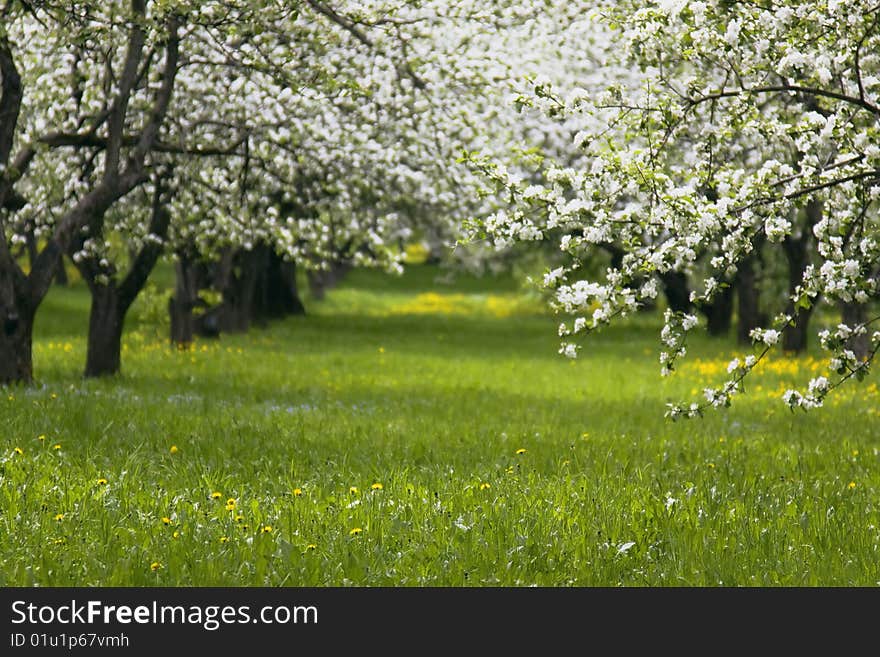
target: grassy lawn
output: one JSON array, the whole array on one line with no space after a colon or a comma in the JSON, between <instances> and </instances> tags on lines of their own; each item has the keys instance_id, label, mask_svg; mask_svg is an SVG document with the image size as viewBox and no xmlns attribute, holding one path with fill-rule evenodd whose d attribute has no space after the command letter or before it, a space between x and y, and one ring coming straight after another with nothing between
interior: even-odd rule
<instances>
[{"instance_id":1,"label":"grassy lawn","mask_svg":"<svg viewBox=\"0 0 880 657\"><path fill-rule=\"evenodd\" d=\"M880 582L880 439L875 378L846 388L822 410L792 414L778 400L787 383L819 366L812 357L771 360L731 409L675 424L663 418L666 401L695 397L704 386L720 380L736 348L732 341L700 340L676 376L661 380L657 360L657 317L644 317L591 338L576 362L557 355L556 320L509 280L466 279L436 284L437 270L421 267L396 280L375 272L355 272L322 303L307 302L309 314L235 336L197 342L190 352L170 350L148 300L139 302L126 333L122 377L108 381L82 381L88 298L84 288L55 289L38 315L35 354L36 386L0 391L0 585L521 586L876 585Z\"/></svg>"}]
</instances>

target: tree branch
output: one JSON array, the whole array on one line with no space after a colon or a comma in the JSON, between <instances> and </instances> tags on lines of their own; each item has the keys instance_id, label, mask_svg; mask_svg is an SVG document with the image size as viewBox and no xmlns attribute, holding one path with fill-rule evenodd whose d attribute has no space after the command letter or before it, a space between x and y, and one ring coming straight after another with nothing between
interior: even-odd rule
<instances>
[{"instance_id":1,"label":"tree branch","mask_svg":"<svg viewBox=\"0 0 880 657\"><path fill-rule=\"evenodd\" d=\"M148 238L133 261L128 273L118 287L120 310L124 312L129 308L144 286L157 261L164 249L164 244ZM149 235L159 237L163 242L167 236L171 215L166 205L162 184L163 173L156 173L149 229Z\"/></svg>"},{"instance_id":2,"label":"tree branch","mask_svg":"<svg viewBox=\"0 0 880 657\"><path fill-rule=\"evenodd\" d=\"M109 181L117 178L119 174L119 162L126 116L129 102L138 78L140 63L146 38L141 22L145 19L145 0L131 0L132 24L129 35L128 46L123 69L119 83L119 91L111 106L109 117L108 138L104 178Z\"/></svg>"},{"instance_id":3,"label":"tree branch","mask_svg":"<svg viewBox=\"0 0 880 657\"><path fill-rule=\"evenodd\" d=\"M736 90L727 90L696 98L692 98L688 101L691 106L718 99L739 96L746 94L762 94L767 93L790 92L808 94L816 96L830 98L860 107L880 117L880 108L868 102L863 98L854 97L846 94L815 88L796 85L784 84L768 86L747 88Z\"/></svg>"}]
</instances>

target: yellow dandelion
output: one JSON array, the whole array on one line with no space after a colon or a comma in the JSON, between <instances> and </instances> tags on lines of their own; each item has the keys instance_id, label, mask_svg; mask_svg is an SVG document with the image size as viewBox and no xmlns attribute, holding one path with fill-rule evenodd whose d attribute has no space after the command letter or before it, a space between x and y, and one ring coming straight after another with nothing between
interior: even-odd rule
<instances>
[{"instance_id":1,"label":"yellow dandelion","mask_svg":"<svg viewBox=\"0 0 880 657\"><path fill-rule=\"evenodd\" d=\"M710 462L706 464L709 469L713 469L715 468L715 464L711 462Z\"/></svg>"},{"instance_id":2,"label":"yellow dandelion","mask_svg":"<svg viewBox=\"0 0 880 657\"><path fill-rule=\"evenodd\" d=\"M853 451L852 449L852 456L855 457L859 455L859 451L858 449L854 449Z\"/></svg>"},{"instance_id":3,"label":"yellow dandelion","mask_svg":"<svg viewBox=\"0 0 880 657\"><path fill-rule=\"evenodd\" d=\"M349 535L351 536L355 536L359 535L363 532L362 528L358 527L354 527L354 528L350 530Z\"/></svg>"},{"instance_id":4,"label":"yellow dandelion","mask_svg":"<svg viewBox=\"0 0 880 657\"><path fill-rule=\"evenodd\" d=\"M306 550L316 550L317 546L316 544L309 544L306 546Z\"/></svg>"},{"instance_id":5,"label":"yellow dandelion","mask_svg":"<svg viewBox=\"0 0 880 657\"><path fill-rule=\"evenodd\" d=\"M150 567L151 571L155 572L159 570L162 566L160 562L151 562Z\"/></svg>"},{"instance_id":6,"label":"yellow dandelion","mask_svg":"<svg viewBox=\"0 0 880 657\"><path fill-rule=\"evenodd\" d=\"M222 493L218 491L214 491L216 492L212 492L211 497L213 499L221 499L222 497Z\"/></svg>"},{"instance_id":7,"label":"yellow dandelion","mask_svg":"<svg viewBox=\"0 0 880 657\"><path fill-rule=\"evenodd\" d=\"M53 400L57 399L57 394L55 393L51 393L50 396L51 399Z\"/></svg>"},{"instance_id":8,"label":"yellow dandelion","mask_svg":"<svg viewBox=\"0 0 880 657\"><path fill-rule=\"evenodd\" d=\"M371 485L371 490L383 490L384 487L382 483L378 482L376 482Z\"/></svg>"},{"instance_id":9,"label":"yellow dandelion","mask_svg":"<svg viewBox=\"0 0 880 657\"><path fill-rule=\"evenodd\" d=\"M176 530L175 530L172 535L172 539L176 539L180 537L180 532Z\"/></svg>"},{"instance_id":10,"label":"yellow dandelion","mask_svg":"<svg viewBox=\"0 0 880 657\"><path fill-rule=\"evenodd\" d=\"M57 443L52 446L53 451L54 450L60 450L62 447L63 446L59 443Z\"/></svg>"},{"instance_id":11,"label":"yellow dandelion","mask_svg":"<svg viewBox=\"0 0 880 657\"><path fill-rule=\"evenodd\" d=\"M24 452L23 452L22 448L18 447L15 447L13 451L16 455L23 455Z\"/></svg>"},{"instance_id":12,"label":"yellow dandelion","mask_svg":"<svg viewBox=\"0 0 880 657\"><path fill-rule=\"evenodd\" d=\"M587 432L583 432L581 436L581 439L584 440L588 440L590 434Z\"/></svg>"},{"instance_id":13,"label":"yellow dandelion","mask_svg":"<svg viewBox=\"0 0 880 657\"><path fill-rule=\"evenodd\" d=\"M261 533L269 533L273 532L273 527L270 525L264 525L261 529Z\"/></svg>"},{"instance_id":14,"label":"yellow dandelion","mask_svg":"<svg viewBox=\"0 0 880 657\"><path fill-rule=\"evenodd\" d=\"M102 477L102 478L97 479L97 481L96 483L101 486L109 484L107 479Z\"/></svg>"},{"instance_id":15,"label":"yellow dandelion","mask_svg":"<svg viewBox=\"0 0 880 657\"><path fill-rule=\"evenodd\" d=\"M488 482L484 482L479 485L480 490L486 490L491 488L491 484L487 483Z\"/></svg>"},{"instance_id":16,"label":"yellow dandelion","mask_svg":"<svg viewBox=\"0 0 880 657\"><path fill-rule=\"evenodd\" d=\"M227 511L231 511L235 509L236 505L236 503L235 499L231 498L227 500L226 505L225 507Z\"/></svg>"},{"instance_id":17,"label":"yellow dandelion","mask_svg":"<svg viewBox=\"0 0 880 657\"><path fill-rule=\"evenodd\" d=\"M178 453L179 449L176 445L171 445L169 452L173 455Z\"/></svg>"},{"instance_id":18,"label":"yellow dandelion","mask_svg":"<svg viewBox=\"0 0 880 657\"><path fill-rule=\"evenodd\" d=\"M349 493L352 494L357 494L358 492L358 488L354 486L351 486L349 489Z\"/></svg>"},{"instance_id":19,"label":"yellow dandelion","mask_svg":"<svg viewBox=\"0 0 880 657\"><path fill-rule=\"evenodd\" d=\"M850 481L847 487L851 490L856 488L857 485L856 484L854 481Z\"/></svg>"},{"instance_id":20,"label":"yellow dandelion","mask_svg":"<svg viewBox=\"0 0 880 657\"><path fill-rule=\"evenodd\" d=\"M169 517L163 517L162 516L161 521L164 525L169 525L172 523L172 519Z\"/></svg>"},{"instance_id":21,"label":"yellow dandelion","mask_svg":"<svg viewBox=\"0 0 880 657\"><path fill-rule=\"evenodd\" d=\"M528 451L524 448L520 448L516 450L516 454L519 455L525 454Z\"/></svg>"},{"instance_id":22,"label":"yellow dandelion","mask_svg":"<svg viewBox=\"0 0 880 657\"><path fill-rule=\"evenodd\" d=\"M221 536L219 540L220 540L221 543L227 543L229 540L227 536Z\"/></svg>"},{"instance_id":23,"label":"yellow dandelion","mask_svg":"<svg viewBox=\"0 0 880 657\"><path fill-rule=\"evenodd\" d=\"M67 539L63 538L56 538L58 539L54 539L53 543L56 545L60 545L65 543Z\"/></svg>"},{"instance_id":24,"label":"yellow dandelion","mask_svg":"<svg viewBox=\"0 0 880 657\"><path fill-rule=\"evenodd\" d=\"M378 349L379 353L385 353L385 351L384 347L379 347Z\"/></svg>"},{"instance_id":25,"label":"yellow dandelion","mask_svg":"<svg viewBox=\"0 0 880 657\"><path fill-rule=\"evenodd\" d=\"M303 493L302 489L300 488L295 488L293 491L293 495L296 497L298 497L302 495Z\"/></svg>"},{"instance_id":26,"label":"yellow dandelion","mask_svg":"<svg viewBox=\"0 0 880 657\"><path fill-rule=\"evenodd\" d=\"M36 438L41 442L45 442L46 438L46 437L43 433Z\"/></svg>"},{"instance_id":27,"label":"yellow dandelion","mask_svg":"<svg viewBox=\"0 0 880 657\"><path fill-rule=\"evenodd\" d=\"M58 513L54 516L54 520L59 522L63 520L65 516L65 514L63 513Z\"/></svg>"},{"instance_id":28,"label":"yellow dandelion","mask_svg":"<svg viewBox=\"0 0 880 657\"><path fill-rule=\"evenodd\" d=\"M243 519L243 516L241 515L237 515L236 517L235 515L234 521L237 523L241 523Z\"/></svg>"}]
</instances>

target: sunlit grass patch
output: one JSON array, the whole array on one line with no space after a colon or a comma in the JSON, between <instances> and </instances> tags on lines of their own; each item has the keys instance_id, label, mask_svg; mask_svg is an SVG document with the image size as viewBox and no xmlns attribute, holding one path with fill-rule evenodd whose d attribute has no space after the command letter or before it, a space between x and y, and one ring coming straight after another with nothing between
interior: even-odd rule
<instances>
[{"instance_id":1,"label":"sunlit grass patch","mask_svg":"<svg viewBox=\"0 0 880 657\"><path fill-rule=\"evenodd\" d=\"M876 381L846 387L819 411L791 413L779 400L780 387L814 368L815 354L794 361L775 356L747 382L747 395L703 419L672 423L662 417L666 401L683 399L725 374L728 361L741 351L725 340L697 339L675 376L659 378L655 322L647 317L590 338L576 362L558 357L554 318L547 314L495 316L485 299L518 294L512 289L441 288L435 293L470 312L390 314L396 304L424 304L425 279L412 289L367 277L333 291L310 315L216 340L198 340L186 350L171 349L154 326L131 322L121 377L100 381L81 380L86 296L78 289L53 291L37 331L36 386L6 389L0 397L0 585L443 585L452 586L533 585L875 585L880 535L880 441ZM379 300L387 314L373 316L356 310Z\"/></svg>"}]
</instances>

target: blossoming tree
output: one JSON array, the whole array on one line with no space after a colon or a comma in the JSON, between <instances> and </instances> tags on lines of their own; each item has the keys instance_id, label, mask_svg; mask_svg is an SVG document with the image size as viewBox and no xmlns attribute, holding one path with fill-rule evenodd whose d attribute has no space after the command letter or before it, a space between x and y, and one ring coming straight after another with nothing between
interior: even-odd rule
<instances>
[{"instance_id":1,"label":"blossoming tree","mask_svg":"<svg viewBox=\"0 0 880 657\"><path fill-rule=\"evenodd\" d=\"M474 156L471 161L511 196L512 204L481 224L481 231L497 242L552 239L568 257L565 265L548 272L543 283L554 290L557 308L571 318L560 326L563 354L575 357L580 337L635 310L658 295L658 281L672 272L700 277L688 300L692 304L711 304L745 268L758 244L779 245L790 266L789 300L769 324L751 329L756 354L730 362L728 379L705 391L703 401L670 404L668 413L672 418L698 415L707 407L727 406L751 370L784 337L798 345L810 311L821 301L844 304L846 322L819 334L821 346L829 352L828 372L809 381L805 390L788 390L783 400L792 407L814 408L843 380L863 377L880 345L880 332L870 331L869 303L878 293L878 201L880 197L880 7L869 1L735 3L723 1L671 2L578 3L610 31L609 71L619 71L612 83L564 96L545 83L534 90L537 103L559 116L581 115L590 119L574 140L587 162L580 167L546 161L533 172L538 182L510 174L503 162ZM661 371L667 375L686 352L687 334L700 323L691 311L668 309L662 331ZM584 278L584 268L601 246L611 243L621 255L600 277Z\"/></svg>"}]
</instances>

